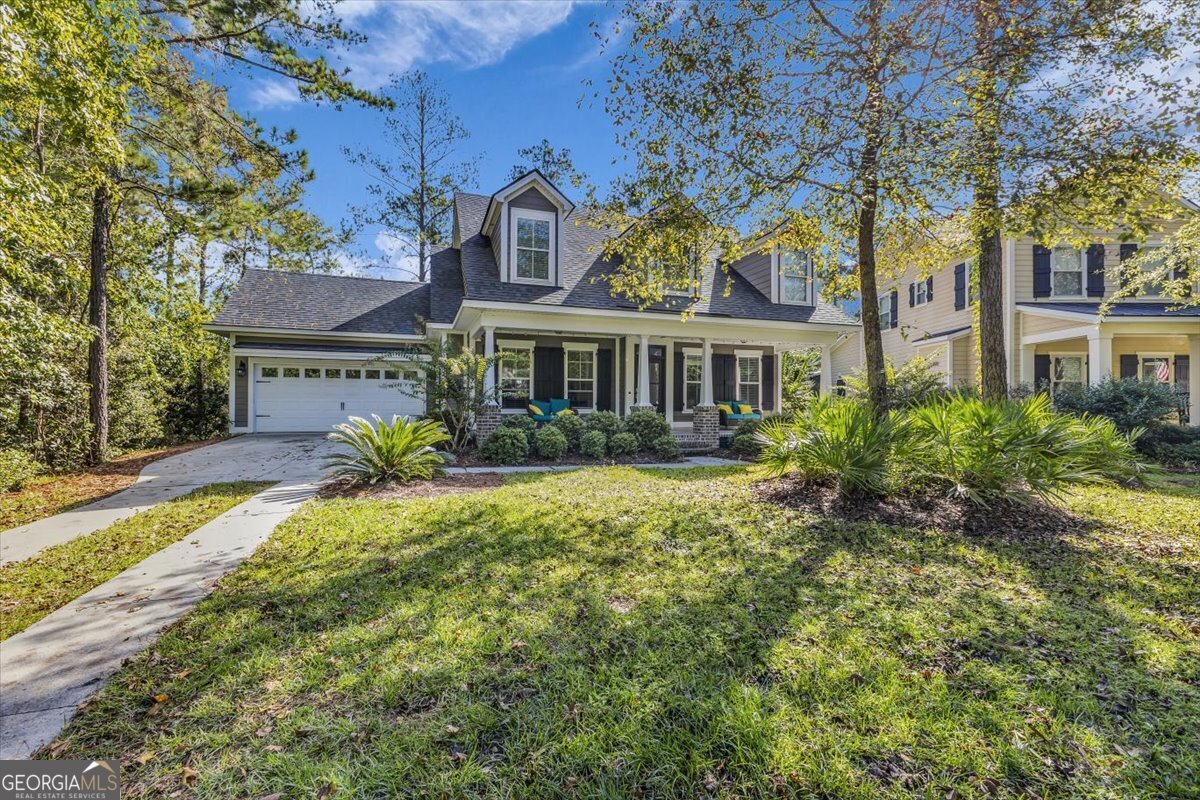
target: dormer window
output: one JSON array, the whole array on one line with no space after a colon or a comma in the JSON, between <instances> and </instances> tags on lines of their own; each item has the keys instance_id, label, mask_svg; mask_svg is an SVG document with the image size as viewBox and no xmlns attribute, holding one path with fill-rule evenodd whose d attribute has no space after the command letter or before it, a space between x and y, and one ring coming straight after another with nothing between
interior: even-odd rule
<instances>
[{"instance_id":1,"label":"dormer window","mask_svg":"<svg viewBox=\"0 0 1200 800\"><path fill-rule=\"evenodd\" d=\"M555 213L514 207L510 211L514 260L513 275L515 281L535 283L551 283L554 270L555 240Z\"/></svg>"},{"instance_id":2,"label":"dormer window","mask_svg":"<svg viewBox=\"0 0 1200 800\"><path fill-rule=\"evenodd\" d=\"M813 282L811 261L804 252L786 249L780 252L780 288L779 295L781 303L811 305Z\"/></svg>"}]
</instances>

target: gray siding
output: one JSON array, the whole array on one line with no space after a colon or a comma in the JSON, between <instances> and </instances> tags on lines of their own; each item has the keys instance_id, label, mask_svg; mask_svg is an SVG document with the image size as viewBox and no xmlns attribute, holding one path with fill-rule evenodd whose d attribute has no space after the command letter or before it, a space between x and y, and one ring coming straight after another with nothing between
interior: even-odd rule
<instances>
[{"instance_id":1,"label":"gray siding","mask_svg":"<svg viewBox=\"0 0 1200 800\"><path fill-rule=\"evenodd\" d=\"M761 346L750 344L743 345L719 344L713 343L710 351L714 355L733 355L737 350L748 351L760 351L765 356L770 356L774 354L774 348L770 346ZM698 341L675 340L673 344L672 356L684 348L691 348L702 349L702 342ZM672 410L672 419L677 422L692 422L693 413ZM765 389L767 379L763 376L763 388ZM714 398L714 400L730 399L728 398Z\"/></svg>"},{"instance_id":2,"label":"gray siding","mask_svg":"<svg viewBox=\"0 0 1200 800\"><path fill-rule=\"evenodd\" d=\"M772 297L771 287L772 279L770 250L766 252L753 253L738 260L730 266L751 283L768 299Z\"/></svg>"},{"instance_id":3,"label":"gray siding","mask_svg":"<svg viewBox=\"0 0 1200 800\"><path fill-rule=\"evenodd\" d=\"M233 422L235 427L245 427L248 423L248 390L249 376L247 366L247 359L243 357L236 358L233 392L234 390L234 418ZM240 370L246 373L241 375L236 374Z\"/></svg>"},{"instance_id":4,"label":"gray siding","mask_svg":"<svg viewBox=\"0 0 1200 800\"><path fill-rule=\"evenodd\" d=\"M525 208L550 212L557 212L557 208L552 201L536 188L530 185L525 191L508 201L511 207Z\"/></svg>"}]
</instances>

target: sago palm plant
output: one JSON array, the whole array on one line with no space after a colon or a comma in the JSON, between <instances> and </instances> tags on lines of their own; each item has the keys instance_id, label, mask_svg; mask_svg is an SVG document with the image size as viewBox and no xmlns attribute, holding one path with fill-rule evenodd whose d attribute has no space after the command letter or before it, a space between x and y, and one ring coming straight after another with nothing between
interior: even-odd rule
<instances>
[{"instance_id":1,"label":"sago palm plant","mask_svg":"<svg viewBox=\"0 0 1200 800\"><path fill-rule=\"evenodd\" d=\"M377 415L372 415L374 423L360 417L351 417L348 423L338 424L328 436L329 440L349 448L350 452L336 453L327 460L331 477L346 478L355 483L376 483L382 480L410 481L417 479L427 480L444 472L447 456L435 448L451 438L443 425L434 419L411 420L405 417L393 416L390 422L386 422Z\"/></svg>"}]
</instances>

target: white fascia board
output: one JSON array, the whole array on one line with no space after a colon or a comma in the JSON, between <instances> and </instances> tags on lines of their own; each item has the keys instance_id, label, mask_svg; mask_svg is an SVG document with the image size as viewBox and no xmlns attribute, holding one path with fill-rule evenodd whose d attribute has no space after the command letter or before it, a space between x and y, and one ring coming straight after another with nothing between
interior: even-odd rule
<instances>
[{"instance_id":1,"label":"white fascia board","mask_svg":"<svg viewBox=\"0 0 1200 800\"><path fill-rule=\"evenodd\" d=\"M1039 344L1078 338L1085 338L1096 333L1098 327L1094 325L1085 325L1071 328L1026 335L1021 337L1021 345L1028 345Z\"/></svg>"},{"instance_id":2,"label":"white fascia board","mask_svg":"<svg viewBox=\"0 0 1200 800\"><path fill-rule=\"evenodd\" d=\"M331 331L317 331L302 329L236 326L208 323L201 326L204 330L221 334L235 334L243 336L263 335L282 336L307 339L337 338L342 339L356 339L368 344L378 341L395 341L418 342L426 340L422 334L371 334L359 332Z\"/></svg>"},{"instance_id":3,"label":"white fascia board","mask_svg":"<svg viewBox=\"0 0 1200 800\"><path fill-rule=\"evenodd\" d=\"M973 328L969 328L949 334L944 334L939 336L926 338L914 341L913 344L919 347L936 344L942 344L962 337L969 336L972 332Z\"/></svg>"}]
</instances>

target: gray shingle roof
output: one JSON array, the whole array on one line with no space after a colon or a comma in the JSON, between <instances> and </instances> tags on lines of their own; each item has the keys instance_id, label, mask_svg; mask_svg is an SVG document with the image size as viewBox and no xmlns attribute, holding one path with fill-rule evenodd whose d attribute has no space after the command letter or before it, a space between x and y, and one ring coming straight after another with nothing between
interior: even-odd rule
<instances>
[{"instance_id":1,"label":"gray shingle roof","mask_svg":"<svg viewBox=\"0 0 1200 800\"><path fill-rule=\"evenodd\" d=\"M430 274L431 298L430 321L437 323L452 323L462 302L464 292L459 250L447 247L433 253L430 257Z\"/></svg>"},{"instance_id":2,"label":"gray shingle roof","mask_svg":"<svg viewBox=\"0 0 1200 800\"><path fill-rule=\"evenodd\" d=\"M1139 317L1162 316L1171 317L1175 316L1200 317L1200 306L1192 306L1181 308L1174 308L1179 304L1171 301L1134 301L1114 303L1107 313L1111 317ZM1038 303L1018 303L1018 308L1055 310L1076 313L1089 316L1098 315L1101 303L1095 302L1040 302Z\"/></svg>"},{"instance_id":3,"label":"gray shingle roof","mask_svg":"<svg viewBox=\"0 0 1200 800\"><path fill-rule=\"evenodd\" d=\"M430 288L428 284L332 275L249 269L214 320L214 324L250 328L274 328L324 332L350 332L368 334L416 334L430 312Z\"/></svg>"},{"instance_id":4,"label":"gray shingle roof","mask_svg":"<svg viewBox=\"0 0 1200 800\"><path fill-rule=\"evenodd\" d=\"M479 231L490 200L487 196L459 193L454 196L459 229L463 236L460 253L465 297L472 300L526 303L537 305L605 309L637 309L635 302L612 297L602 276L616 268L616 264L602 258L601 247L606 238L613 234L582 222L582 212L576 211L565 219L563 227L562 288L502 282L488 238L472 231ZM770 320L838 324L856 326L856 322L834 305L822 303L815 307L774 304L741 276L710 265L702 281L702 299L695 304L697 315L726 317L750 320ZM680 310L668 303L654 310L675 314Z\"/></svg>"},{"instance_id":5,"label":"gray shingle roof","mask_svg":"<svg viewBox=\"0 0 1200 800\"><path fill-rule=\"evenodd\" d=\"M915 343L935 339L960 333L971 330L972 326L968 325L931 333L913 341Z\"/></svg>"}]
</instances>

